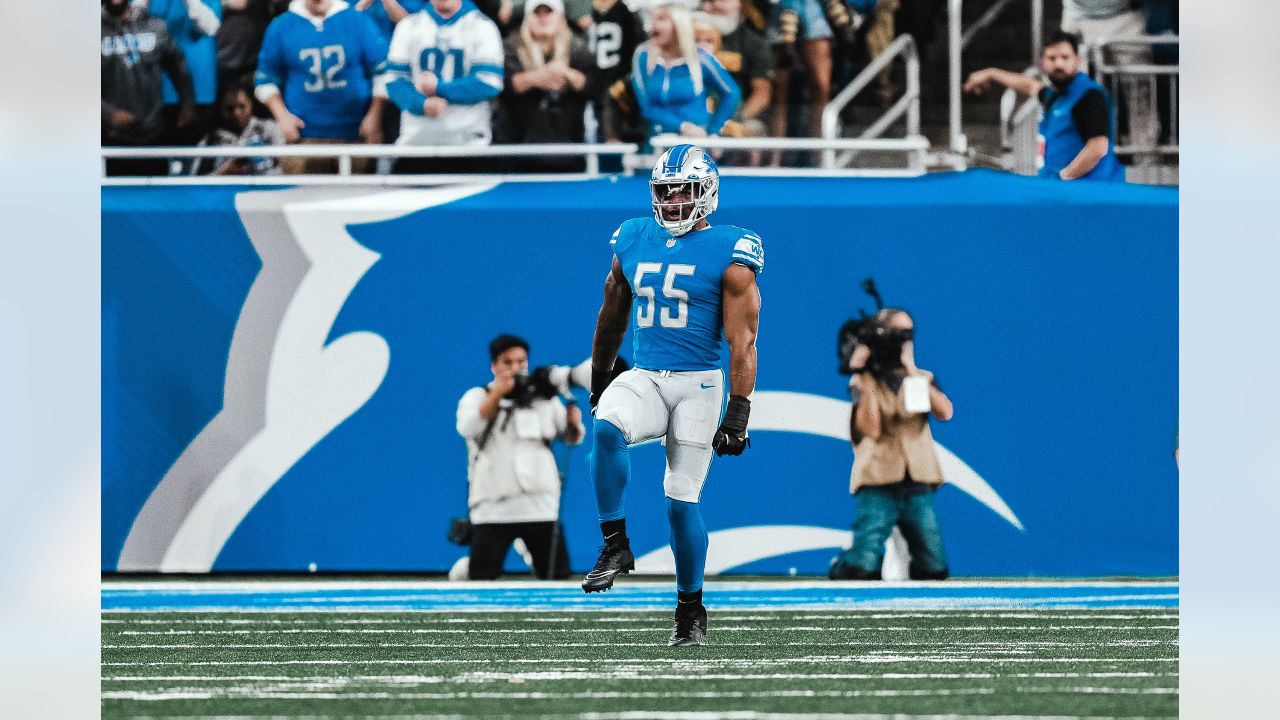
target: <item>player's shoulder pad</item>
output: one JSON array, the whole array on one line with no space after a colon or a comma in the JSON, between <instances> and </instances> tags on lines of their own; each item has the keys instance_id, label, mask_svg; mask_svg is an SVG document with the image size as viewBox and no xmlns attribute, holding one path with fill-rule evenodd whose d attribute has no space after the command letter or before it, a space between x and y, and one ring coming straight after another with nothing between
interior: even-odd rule
<instances>
[{"instance_id":1,"label":"player's shoulder pad","mask_svg":"<svg viewBox=\"0 0 1280 720\"><path fill-rule=\"evenodd\" d=\"M643 232L647 218L633 218L625 221L616 229L610 240L610 247L616 254L628 248Z\"/></svg>"},{"instance_id":2,"label":"player's shoulder pad","mask_svg":"<svg viewBox=\"0 0 1280 720\"><path fill-rule=\"evenodd\" d=\"M745 265L758 274L762 272L765 258L762 239L757 233L737 226L724 226L729 234L729 238L733 243L731 254L731 261Z\"/></svg>"}]
</instances>

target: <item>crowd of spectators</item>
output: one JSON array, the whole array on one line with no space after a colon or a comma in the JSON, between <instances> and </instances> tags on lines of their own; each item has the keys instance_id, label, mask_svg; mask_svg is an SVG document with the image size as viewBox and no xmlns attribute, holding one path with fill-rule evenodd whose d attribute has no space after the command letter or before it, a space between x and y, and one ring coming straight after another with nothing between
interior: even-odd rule
<instances>
[{"instance_id":1,"label":"crowd of spectators","mask_svg":"<svg viewBox=\"0 0 1280 720\"><path fill-rule=\"evenodd\" d=\"M102 0L102 144L131 147L297 143L395 143L406 146L602 141L647 143L658 132L701 137L820 136L822 111L833 90L888 47L899 29L927 33L930 15L944 8L940 0ZM219 162L119 161L108 164L108 174L335 172L336 159L297 157L278 162ZM420 172L506 170L571 171L583 166L580 158L493 160L404 157L395 163L353 158L353 172ZM1089 36L1135 24L1129 0L1067 0L1063 20ZM736 153L722 159L735 164L780 164L781 154ZM887 108L897 92L888 68L874 83L878 102Z\"/></svg>"}]
</instances>

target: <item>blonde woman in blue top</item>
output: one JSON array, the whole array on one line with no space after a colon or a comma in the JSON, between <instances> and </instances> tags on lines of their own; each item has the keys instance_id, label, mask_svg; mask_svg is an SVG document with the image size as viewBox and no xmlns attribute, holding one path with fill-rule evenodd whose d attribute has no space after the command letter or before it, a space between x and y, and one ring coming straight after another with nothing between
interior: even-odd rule
<instances>
[{"instance_id":1,"label":"blonde woman in blue top","mask_svg":"<svg viewBox=\"0 0 1280 720\"><path fill-rule=\"evenodd\" d=\"M650 39L638 48L633 58L632 81L640 111L649 128L649 136L668 133L696 138L719 134L725 123L733 117L741 101L741 91L729 73L712 54L695 44L690 11L682 5L664 4L653 9ZM714 95L717 100L714 112L708 109L708 99Z\"/></svg>"}]
</instances>

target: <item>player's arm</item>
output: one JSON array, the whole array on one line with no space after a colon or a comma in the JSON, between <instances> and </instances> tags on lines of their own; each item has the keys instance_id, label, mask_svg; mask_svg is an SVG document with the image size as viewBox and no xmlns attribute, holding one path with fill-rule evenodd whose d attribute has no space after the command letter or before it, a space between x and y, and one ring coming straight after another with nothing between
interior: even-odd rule
<instances>
[{"instance_id":1,"label":"player's arm","mask_svg":"<svg viewBox=\"0 0 1280 720\"><path fill-rule=\"evenodd\" d=\"M738 263L731 263L722 278L722 320L730 354L729 367L730 400L723 422L713 438L713 447L718 454L740 455L749 444L746 433L750 407L749 395L754 391L757 368L756 338L758 333L761 298L754 269Z\"/></svg>"},{"instance_id":2,"label":"player's arm","mask_svg":"<svg viewBox=\"0 0 1280 720\"><path fill-rule=\"evenodd\" d=\"M754 271L744 265L732 263L726 271L722 280L724 329L730 352L729 373L731 395L747 397L754 391L757 366L756 339L758 331L761 298Z\"/></svg>"},{"instance_id":3,"label":"player's arm","mask_svg":"<svg viewBox=\"0 0 1280 720\"><path fill-rule=\"evenodd\" d=\"M616 255L605 283L603 303L599 312L593 338L590 405L593 411L600 396L611 380L616 359L626 332L633 298L631 290Z\"/></svg>"}]
</instances>

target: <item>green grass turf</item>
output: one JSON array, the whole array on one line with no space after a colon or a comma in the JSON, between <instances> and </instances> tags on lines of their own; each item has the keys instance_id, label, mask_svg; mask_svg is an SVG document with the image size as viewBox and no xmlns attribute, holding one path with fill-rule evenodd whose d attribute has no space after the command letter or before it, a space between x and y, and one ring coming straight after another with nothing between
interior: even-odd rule
<instances>
[{"instance_id":1,"label":"green grass turf","mask_svg":"<svg viewBox=\"0 0 1280 720\"><path fill-rule=\"evenodd\" d=\"M103 613L102 717L416 715L467 718L522 717L609 718L611 713L753 712L797 714L1177 717L1177 610L931 611L713 611L707 646L669 649L670 614L653 612L349 613L338 612L200 613Z\"/></svg>"}]
</instances>

